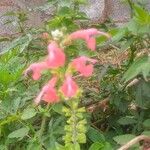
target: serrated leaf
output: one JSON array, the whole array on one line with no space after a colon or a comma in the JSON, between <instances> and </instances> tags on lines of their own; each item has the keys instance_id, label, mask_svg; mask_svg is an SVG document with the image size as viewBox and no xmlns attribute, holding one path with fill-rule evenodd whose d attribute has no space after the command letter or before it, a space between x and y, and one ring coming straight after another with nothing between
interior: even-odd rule
<instances>
[{"instance_id":1,"label":"serrated leaf","mask_svg":"<svg viewBox=\"0 0 150 150\"><path fill-rule=\"evenodd\" d=\"M12 50L18 46L20 47L20 52L22 52L29 44L32 40L32 36L30 34L26 34L28 35L18 37L18 38L14 40L9 44L7 44L9 45L5 47L0 54L1 55L11 50Z\"/></svg>"},{"instance_id":2,"label":"serrated leaf","mask_svg":"<svg viewBox=\"0 0 150 150\"><path fill-rule=\"evenodd\" d=\"M24 110L22 115L21 118L22 120L26 120L31 118L35 116L36 114L36 112L34 108L28 108Z\"/></svg>"},{"instance_id":3,"label":"serrated leaf","mask_svg":"<svg viewBox=\"0 0 150 150\"><path fill-rule=\"evenodd\" d=\"M131 116L132 117L129 116L125 116L127 117L123 117L118 120L118 123L122 125L125 125L134 124L138 122Z\"/></svg>"},{"instance_id":4,"label":"serrated leaf","mask_svg":"<svg viewBox=\"0 0 150 150\"><path fill-rule=\"evenodd\" d=\"M58 11L57 15L61 16L65 16L63 17L70 15L72 15L74 13L71 11L72 10L67 7L63 7Z\"/></svg>"},{"instance_id":5,"label":"serrated leaf","mask_svg":"<svg viewBox=\"0 0 150 150\"><path fill-rule=\"evenodd\" d=\"M14 131L8 135L8 138L22 138L26 136L28 134L29 130L28 128L21 128L19 129Z\"/></svg>"},{"instance_id":6,"label":"serrated leaf","mask_svg":"<svg viewBox=\"0 0 150 150\"><path fill-rule=\"evenodd\" d=\"M123 145L130 141L131 140L135 138L135 135L129 134L125 134L123 135L116 136L112 139L114 139L114 142L115 140L118 144Z\"/></svg>"},{"instance_id":7,"label":"serrated leaf","mask_svg":"<svg viewBox=\"0 0 150 150\"><path fill-rule=\"evenodd\" d=\"M150 24L150 16L149 12L145 10L141 7L137 5L133 5L135 13L135 18L139 23L143 25L144 24Z\"/></svg>"},{"instance_id":8,"label":"serrated leaf","mask_svg":"<svg viewBox=\"0 0 150 150\"><path fill-rule=\"evenodd\" d=\"M21 54L26 48L27 48L32 40L32 36L29 34L27 34L28 39L22 44L21 45L19 50Z\"/></svg>"},{"instance_id":9,"label":"serrated leaf","mask_svg":"<svg viewBox=\"0 0 150 150\"><path fill-rule=\"evenodd\" d=\"M90 127L87 134L88 137L92 142L96 142L105 141L105 139L104 135L95 129L91 127Z\"/></svg>"},{"instance_id":10,"label":"serrated leaf","mask_svg":"<svg viewBox=\"0 0 150 150\"><path fill-rule=\"evenodd\" d=\"M123 81L124 79L126 83L128 81L135 77L141 73L143 74L144 72L144 75L145 79L147 75L148 76L149 71L150 73L150 64L148 68L149 61L149 57L145 55L146 56L143 56L139 58L138 57L135 61L126 72L123 77Z\"/></svg>"},{"instance_id":11,"label":"serrated leaf","mask_svg":"<svg viewBox=\"0 0 150 150\"><path fill-rule=\"evenodd\" d=\"M25 64L20 64L19 61L20 63L20 58L18 57L14 57L16 56L13 57L8 59L7 61L3 60L4 56L0 61L3 61L2 62L2 63L0 62L0 82L5 85L7 85L19 79L22 73L22 72L24 69Z\"/></svg>"}]
</instances>

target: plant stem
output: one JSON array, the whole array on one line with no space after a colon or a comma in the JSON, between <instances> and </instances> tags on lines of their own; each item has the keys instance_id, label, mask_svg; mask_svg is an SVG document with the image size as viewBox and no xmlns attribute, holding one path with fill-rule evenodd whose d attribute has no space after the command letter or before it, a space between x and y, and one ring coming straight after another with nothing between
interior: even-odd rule
<instances>
[{"instance_id":1,"label":"plant stem","mask_svg":"<svg viewBox=\"0 0 150 150\"><path fill-rule=\"evenodd\" d=\"M42 148L42 144L43 146L42 141L42 136L45 129L47 118L47 116L45 115L43 115L41 125L41 127L39 131L39 139L41 146L41 150ZM49 103L46 107L46 111L48 111L50 107L50 105Z\"/></svg>"},{"instance_id":2,"label":"plant stem","mask_svg":"<svg viewBox=\"0 0 150 150\"><path fill-rule=\"evenodd\" d=\"M136 48L135 47L133 44L130 46L131 52L131 54L129 60L129 64L127 65L129 65L134 61Z\"/></svg>"},{"instance_id":3,"label":"plant stem","mask_svg":"<svg viewBox=\"0 0 150 150\"><path fill-rule=\"evenodd\" d=\"M75 146L77 143L77 127L76 129L77 123L76 110L74 108L74 103L76 103L76 101L71 101L71 105L70 106L72 111L73 123L73 128L72 137L73 141L72 141Z\"/></svg>"},{"instance_id":4,"label":"plant stem","mask_svg":"<svg viewBox=\"0 0 150 150\"><path fill-rule=\"evenodd\" d=\"M131 11L131 18L132 18L134 13L133 10L133 2L131 0L127 0L128 3L130 7Z\"/></svg>"},{"instance_id":5,"label":"plant stem","mask_svg":"<svg viewBox=\"0 0 150 150\"><path fill-rule=\"evenodd\" d=\"M23 27L22 28L22 23L20 22L18 22L20 30L20 33L25 33Z\"/></svg>"}]
</instances>

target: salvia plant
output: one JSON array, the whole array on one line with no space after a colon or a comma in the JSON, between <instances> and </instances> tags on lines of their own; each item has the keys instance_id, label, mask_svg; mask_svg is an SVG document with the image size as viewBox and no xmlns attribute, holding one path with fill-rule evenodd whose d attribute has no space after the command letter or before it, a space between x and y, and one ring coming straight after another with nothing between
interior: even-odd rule
<instances>
[{"instance_id":1,"label":"salvia plant","mask_svg":"<svg viewBox=\"0 0 150 150\"><path fill-rule=\"evenodd\" d=\"M150 83L149 79L150 75L150 31L150 14L146 6L145 9L142 1L133 2L132 0L126 0L129 4L132 11L131 18L128 23L120 27L112 26L112 21L101 24L91 24L85 14L79 10L80 4L84 4L86 0L47 0L51 2L42 7L35 8L31 11L39 11L47 10L52 6L56 8L52 18L46 21L44 26L36 28L25 28L25 23L28 12L24 13L22 10L15 13L10 12L5 15L16 17L17 23L19 28L17 33L7 37L0 37L0 42L10 41L0 53L0 150L98 150L132 149L137 150L149 148L150 125L150 100ZM112 38L105 42L110 37L108 33L110 33ZM99 31L100 30L106 31L107 33Z\"/></svg>"},{"instance_id":2,"label":"salvia plant","mask_svg":"<svg viewBox=\"0 0 150 150\"><path fill-rule=\"evenodd\" d=\"M79 30L74 32L69 35L65 35L62 31L58 30L52 31L51 34L47 33L43 33L43 38L46 39L48 44L47 49L47 55L44 60L31 64L24 72L25 76L31 75L34 80L40 80L43 71L48 69L50 73L50 80L43 86L41 90L38 94L34 101L35 105L38 105L43 102L48 104L48 108L55 103L64 102L63 110L64 114L67 119L66 124L64 128L66 134L63 138L65 143L65 148L71 149L75 149L75 147L79 147L79 143L86 143L86 126L87 122L85 116L84 118L85 107L80 107L80 103L82 94L82 90L77 82L78 77L88 77L92 76L93 71L93 67L97 60L83 55L68 61L67 56L65 53L65 48L73 42L80 39L85 41L87 46L89 50L95 51L96 47L96 41L95 36L99 36L101 35L105 36L109 38L109 34L99 31L94 28L89 28L91 29Z\"/></svg>"}]
</instances>

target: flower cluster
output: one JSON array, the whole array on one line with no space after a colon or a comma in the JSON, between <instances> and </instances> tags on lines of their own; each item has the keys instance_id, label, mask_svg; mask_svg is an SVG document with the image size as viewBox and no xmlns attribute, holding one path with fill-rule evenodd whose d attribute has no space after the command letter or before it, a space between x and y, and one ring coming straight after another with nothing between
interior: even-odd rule
<instances>
[{"instance_id":1,"label":"flower cluster","mask_svg":"<svg viewBox=\"0 0 150 150\"><path fill-rule=\"evenodd\" d=\"M74 80L73 73L74 70L75 71L79 73L80 76L88 77L92 75L93 71L93 66L97 61L97 60L89 58L85 56L81 56L79 57L74 59L69 63L68 68L71 68L72 71L69 71L65 73L64 77L64 81L61 86L56 89L56 86L59 80L60 80L58 75L57 77L57 74L53 74L53 76L50 80L42 89L36 98L35 101L36 104L39 104L41 100L43 100L48 103L54 103L59 101L59 90L63 95L64 97L71 98L77 95L79 88L77 84ZM31 64L25 71L25 75L28 75L29 72L32 72L32 78L35 80L39 80L43 71L47 69L55 70L59 68L64 66L66 62L66 57L64 51L56 41L52 40L48 45L48 54L46 58L41 62ZM67 40L68 39L71 41L78 40L76 39L81 39L85 40L86 43L88 48L94 51L96 48L96 41L95 36L100 34L108 37L110 36L106 33L98 31L97 29L91 28L92 29L81 30L74 32L68 36Z\"/></svg>"}]
</instances>

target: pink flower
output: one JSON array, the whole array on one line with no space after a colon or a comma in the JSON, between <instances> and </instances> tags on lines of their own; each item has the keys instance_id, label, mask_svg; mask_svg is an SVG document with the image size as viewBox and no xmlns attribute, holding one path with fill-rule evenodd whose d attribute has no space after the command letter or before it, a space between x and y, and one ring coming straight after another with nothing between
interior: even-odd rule
<instances>
[{"instance_id":1,"label":"pink flower","mask_svg":"<svg viewBox=\"0 0 150 150\"><path fill-rule=\"evenodd\" d=\"M57 80L57 79L58 78L54 77L48 82L49 83L45 85L42 89L38 96L36 97L35 102L37 104L42 100L46 101L48 103L53 103L57 102L59 98L58 98L56 90L54 87L55 87Z\"/></svg>"},{"instance_id":2,"label":"pink flower","mask_svg":"<svg viewBox=\"0 0 150 150\"><path fill-rule=\"evenodd\" d=\"M98 31L97 29L93 28L89 29L81 30L71 33L73 34L69 34L71 35L69 36L71 40L81 39L85 40L88 48L94 51L96 48L96 40L94 36L99 35L97 34L103 35L109 38L110 37L109 34L108 34L104 32Z\"/></svg>"},{"instance_id":3,"label":"pink flower","mask_svg":"<svg viewBox=\"0 0 150 150\"><path fill-rule=\"evenodd\" d=\"M48 66L46 62L41 62L39 63L34 63L32 64L26 69L24 75L25 73L25 76L29 74L31 71L32 73L32 77L34 80L38 80L41 76L41 72L46 69L48 69Z\"/></svg>"},{"instance_id":4,"label":"pink flower","mask_svg":"<svg viewBox=\"0 0 150 150\"><path fill-rule=\"evenodd\" d=\"M50 69L51 68L57 68L63 66L65 63L65 55L62 49L59 48L56 42L52 41L54 42L51 42L48 46L48 54L49 52L48 56L47 63Z\"/></svg>"},{"instance_id":5,"label":"pink flower","mask_svg":"<svg viewBox=\"0 0 150 150\"><path fill-rule=\"evenodd\" d=\"M88 77L92 75L93 71L93 64L94 64L98 61L94 59L91 59L85 56L80 56L82 57L79 57L75 59L72 61L72 65L77 71L81 73L81 75L86 76L84 77ZM93 63L92 64L88 64L87 66L87 62Z\"/></svg>"},{"instance_id":6,"label":"pink flower","mask_svg":"<svg viewBox=\"0 0 150 150\"><path fill-rule=\"evenodd\" d=\"M61 88L60 88L65 97L72 97L76 95L78 90L79 89L77 84L76 83L72 78L70 75L67 75L65 80Z\"/></svg>"}]
</instances>

